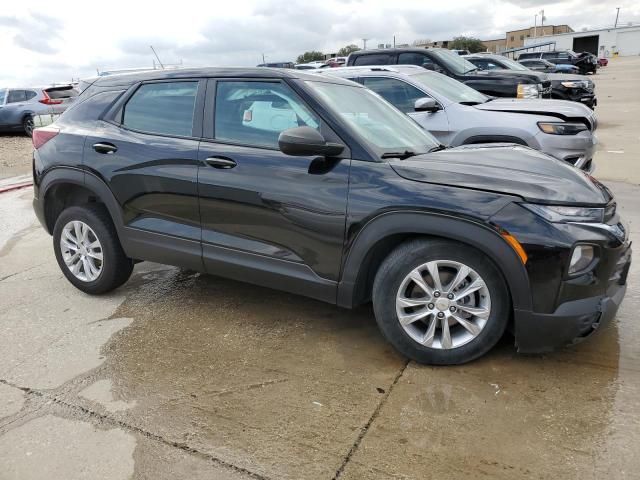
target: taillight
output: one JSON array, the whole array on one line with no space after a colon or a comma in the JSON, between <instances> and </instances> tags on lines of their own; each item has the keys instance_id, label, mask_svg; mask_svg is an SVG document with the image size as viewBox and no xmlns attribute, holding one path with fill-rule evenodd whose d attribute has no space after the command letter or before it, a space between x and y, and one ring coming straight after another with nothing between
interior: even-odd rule
<instances>
[{"instance_id":1,"label":"taillight","mask_svg":"<svg viewBox=\"0 0 640 480\"><path fill-rule=\"evenodd\" d=\"M41 128L33 129L32 140L35 149L38 149L50 140L55 137L59 133L59 129L54 127L45 127Z\"/></svg>"},{"instance_id":2,"label":"taillight","mask_svg":"<svg viewBox=\"0 0 640 480\"><path fill-rule=\"evenodd\" d=\"M51 99L45 90L44 92L43 90L44 99L39 100L39 102L44 104L47 105L53 105L62 104L64 100L58 99Z\"/></svg>"}]
</instances>

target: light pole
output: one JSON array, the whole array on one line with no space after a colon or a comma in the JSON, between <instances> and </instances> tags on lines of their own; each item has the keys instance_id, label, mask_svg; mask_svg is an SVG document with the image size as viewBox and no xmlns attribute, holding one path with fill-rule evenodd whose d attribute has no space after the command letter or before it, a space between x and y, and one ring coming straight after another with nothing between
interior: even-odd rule
<instances>
[{"instance_id":1,"label":"light pole","mask_svg":"<svg viewBox=\"0 0 640 480\"><path fill-rule=\"evenodd\" d=\"M620 7L617 7L617 11L616 18L614 26L615 29L617 26L619 15Z\"/></svg>"},{"instance_id":2,"label":"light pole","mask_svg":"<svg viewBox=\"0 0 640 480\"><path fill-rule=\"evenodd\" d=\"M363 43L363 50L366 50L366 44L367 40L369 40L368 38L364 38L362 39Z\"/></svg>"}]
</instances>

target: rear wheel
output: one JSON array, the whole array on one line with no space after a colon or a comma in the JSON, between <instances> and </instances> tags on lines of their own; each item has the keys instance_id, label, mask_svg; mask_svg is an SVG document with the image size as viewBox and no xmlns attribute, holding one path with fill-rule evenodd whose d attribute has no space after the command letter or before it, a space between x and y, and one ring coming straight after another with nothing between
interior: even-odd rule
<instances>
[{"instance_id":1,"label":"rear wheel","mask_svg":"<svg viewBox=\"0 0 640 480\"><path fill-rule=\"evenodd\" d=\"M32 137L34 128L34 121L32 116L31 115L27 115L23 120L22 126L24 132L27 136Z\"/></svg>"},{"instance_id":2,"label":"rear wheel","mask_svg":"<svg viewBox=\"0 0 640 480\"><path fill-rule=\"evenodd\" d=\"M507 287L500 273L491 261L479 251L460 243L443 240L414 240L402 244L385 259L376 276L373 289L373 304L377 322L383 334L402 354L420 363L435 364L456 364L468 362L488 352L502 336L508 322L510 299Z\"/></svg>"},{"instance_id":3,"label":"rear wheel","mask_svg":"<svg viewBox=\"0 0 640 480\"><path fill-rule=\"evenodd\" d=\"M61 213L56 222L53 234L53 241L56 258L63 273L70 282L79 289L89 294L101 294L112 290L120 286L127 281L133 271L133 261L126 257L119 242L115 228L107 211L101 204L89 204L84 206L76 206L68 208Z\"/></svg>"}]
</instances>

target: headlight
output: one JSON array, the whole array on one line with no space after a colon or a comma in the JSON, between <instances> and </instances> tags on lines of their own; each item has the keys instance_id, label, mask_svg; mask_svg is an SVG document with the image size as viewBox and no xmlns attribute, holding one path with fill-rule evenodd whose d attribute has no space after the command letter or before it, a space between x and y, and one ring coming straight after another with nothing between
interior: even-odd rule
<instances>
[{"instance_id":1,"label":"headlight","mask_svg":"<svg viewBox=\"0 0 640 480\"><path fill-rule=\"evenodd\" d=\"M517 89L517 98L521 99L526 98L540 98L540 91L538 85L530 84L518 84Z\"/></svg>"},{"instance_id":2,"label":"headlight","mask_svg":"<svg viewBox=\"0 0 640 480\"><path fill-rule=\"evenodd\" d=\"M562 85L567 88L587 88L588 84L588 82L582 81L564 81L566 82L561 82Z\"/></svg>"},{"instance_id":3,"label":"headlight","mask_svg":"<svg viewBox=\"0 0 640 480\"><path fill-rule=\"evenodd\" d=\"M544 133L558 135L574 135L583 131L587 131L588 127L582 123L549 122L538 122L538 126Z\"/></svg>"},{"instance_id":4,"label":"headlight","mask_svg":"<svg viewBox=\"0 0 640 480\"><path fill-rule=\"evenodd\" d=\"M595 257L594 247L590 245L578 244L574 248L570 261L568 272L570 274L574 274L582 271L588 268L592 263Z\"/></svg>"},{"instance_id":5,"label":"headlight","mask_svg":"<svg viewBox=\"0 0 640 480\"><path fill-rule=\"evenodd\" d=\"M604 208L581 207L567 206L557 206L534 204L523 204L521 205L536 214L551 222L557 223L576 222L583 222L602 223L604 220Z\"/></svg>"}]
</instances>

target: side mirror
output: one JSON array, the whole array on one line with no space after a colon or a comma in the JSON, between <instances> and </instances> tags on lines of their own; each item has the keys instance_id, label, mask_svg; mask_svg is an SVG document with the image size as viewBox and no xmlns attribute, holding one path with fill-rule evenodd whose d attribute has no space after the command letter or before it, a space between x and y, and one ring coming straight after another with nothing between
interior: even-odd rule
<instances>
[{"instance_id":1,"label":"side mirror","mask_svg":"<svg viewBox=\"0 0 640 480\"><path fill-rule=\"evenodd\" d=\"M435 112L440 110L440 106L437 103L433 98L426 97L424 98L420 98L415 101L414 106L414 110L417 112Z\"/></svg>"},{"instance_id":2,"label":"side mirror","mask_svg":"<svg viewBox=\"0 0 640 480\"><path fill-rule=\"evenodd\" d=\"M295 156L322 155L330 157L336 156L343 152L345 146L340 144L327 142L323 136L316 130L307 126L301 126L288 129L280 133L278 140L279 149L285 154Z\"/></svg>"}]
</instances>

